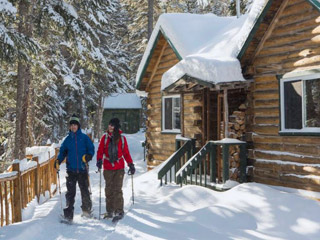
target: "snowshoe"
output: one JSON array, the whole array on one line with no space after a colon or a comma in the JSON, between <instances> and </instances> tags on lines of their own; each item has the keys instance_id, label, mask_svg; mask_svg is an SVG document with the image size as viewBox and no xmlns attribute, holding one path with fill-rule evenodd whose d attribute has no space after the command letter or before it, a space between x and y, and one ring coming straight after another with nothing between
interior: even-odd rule
<instances>
[{"instance_id":1,"label":"snowshoe","mask_svg":"<svg viewBox=\"0 0 320 240\"><path fill-rule=\"evenodd\" d=\"M93 216L92 212L83 211L83 214L82 212L81 217L88 218L90 218L95 219L94 214Z\"/></svg>"},{"instance_id":2,"label":"snowshoe","mask_svg":"<svg viewBox=\"0 0 320 240\"><path fill-rule=\"evenodd\" d=\"M70 225L73 223L73 219L67 218L65 218L62 214L60 217L60 223L62 223Z\"/></svg>"},{"instance_id":3,"label":"snowshoe","mask_svg":"<svg viewBox=\"0 0 320 240\"><path fill-rule=\"evenodd\" d=\"M124 215L124 213L121 213L117 214L117 215L113 217L112 222L112 223L116 224L119 220L123 219Z\"/></svg>"},{"instance_id":4,"label":"snowshoe","mask_svg":"<svg viewBox=\"0 0 320 240\"><path fill-rule=\"evenodd\" d=\"M103 219L109 219L113 218L113 213L103 213L105 214L101 214L103 215Z\"/></svg>"}]
</instances>

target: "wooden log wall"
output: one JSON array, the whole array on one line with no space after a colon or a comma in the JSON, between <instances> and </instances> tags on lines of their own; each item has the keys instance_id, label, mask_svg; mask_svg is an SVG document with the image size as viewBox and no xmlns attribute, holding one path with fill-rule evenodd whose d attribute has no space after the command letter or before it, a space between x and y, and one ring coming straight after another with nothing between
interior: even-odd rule
<instances>
[{"instance_id":1,"label":"wooden log wall","mask_svg":"<svg viewBox=\"0 0 320 240\"><path fill-rule=\"evenodd\" d=\"M37 162L37 165L21 172L19 168L19 163L13 164L12 171L16 171L17 175L4 178L0 178L0 227L13 223L22 221L21 210L27 206L33 199L37 198L38 203L42 194L44 197L47 191L50 197L56 192L56 189L52 189L51 185L57 186L57 179L56 172L53 165L57 157L58 149L56 149L55 154L56 155L50 156L48 160L40 164L37 157L28 156L33 160L29 160Z\"/></svg>"},{"instance_id":2,"label":"wooden log wall","mask_svg":"<svg viewBox=\"0 0 320 240\"><path fill-rule=\"evenodd\" d=\"M253 61L252 66L254 70L254 83L252 88L251 111L247 112L248 118L248 126L252 126L252 132L251 137L253 145L249 155L254 162L254 176L253 180L257 182L316 191L320 191L320 137L316 136L279 136L280 125L279 98L279 85L276 74L284 74L293 70L302 70L307 69L320 68L320 13L308 1L300 0L288 0L286 5L280 13L269 33L266 33L268 37Z\"/></svg>"},{"instance_id":3,"label":"wooden log wall","mask_svg":"<svg viewBox=\"0 0 320 240\"><path fill-rule=\"evenodd\" d=\"M146 122L147 132L146 130L147 149L147 153L148 167L151 168L157 165L168 158L175 150L175 138L176 134L169 134L161 133L162 128L161 124L162 105L161 80L162 74L177 63L180 62L179 61L174 52L168 43L164 42L160 48L160 52L156 59L152 59L150 64L153 64L154 68L150 76L146 91L148 92L147 105L147 115L148 117ZM165 148L162 146L166 146Z\"/></svg>"},{"instance_id":4,"label":"wooden log wall","mask_svg":"<svg viewBox=\"0 0 320 240\"><path fill-rule=\"evenodd\" d=\"M201 119L202 113L202 104L203 96L201 92L197 93L192 93L184 94L184 118L183 116L184 122L184 136L188 138L192 138L196 139L197 143L197 147L200 147L198 142L201 142L202 136L202 123Z\"/></svg>"},{"instance_id":5,"label":"wooden log wall","mask_svg":"<svg viewBox=\"0 0 320 240\"><path fill-rule=\"evenodd\" d=\"M166 160L175 150L175 138L176 134L161 133L162 127L161 128L162 100L162 95L167 93L161 93L161 78L164 72L179 62L179 61L171 47L167 42L164 44L161 38L158 44L163 44L156 48L155 58L150 61L149 65L153 67L153 70L149 69L149 76L148 83L141 83L147 86L146 91L148 92L147 105L147 117L146 125L147 129L146 133L147 145L147 156L149 169ZM203 102L205 97L202 91L196 91L198 92L186 93L176 93L181 95L181 99L183 108L181 112L182 127L181 131L185 137L197 139L197 144L199 148L201 145L203 134L202 126ZM163 146L167 146L164 150Z\"/></svg>"}]
</instances>

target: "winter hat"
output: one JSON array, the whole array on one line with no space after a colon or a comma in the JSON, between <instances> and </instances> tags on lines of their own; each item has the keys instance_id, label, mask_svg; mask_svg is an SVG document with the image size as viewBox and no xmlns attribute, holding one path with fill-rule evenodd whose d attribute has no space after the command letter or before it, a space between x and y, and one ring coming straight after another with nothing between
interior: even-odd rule
<instances>
[{"instance_id":1,"label":"winter hat","mask_svg":"<svg viewBox=\"0 0 320 240\"><path fill-rule=\"evenodd\" d=\"M80 122L79 117L76 116L78 115L73 114L71 118L70 119L69 123L71 124L69 125L73 124L77 124L80 129Z\"/></svg>"},{"instance_id":2,"label":"winter hat","mask_svg":"<svg viewBox=\"0 0 320 240\"><path fill-rule=\"evenodd\" d=\"M111 125L115 127L115 129L119 129L121 127L120 122L121 121L117 118L113 118L109 121L109 125Z\"/></svg>"}]
</instances>

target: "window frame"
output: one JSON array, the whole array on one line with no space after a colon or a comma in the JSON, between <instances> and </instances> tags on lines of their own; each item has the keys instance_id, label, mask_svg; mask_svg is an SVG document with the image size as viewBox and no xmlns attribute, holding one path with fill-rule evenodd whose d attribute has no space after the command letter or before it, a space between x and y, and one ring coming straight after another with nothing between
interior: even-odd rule
<instances>
[{"instance_id":1,"label":"window frame","mask_svg":"<svg viewBox=\"0 0 320 240\"><path fill-rule=\"evenodd\" d=\"M161 125L162 133L172 133L177 134L181 133L181 125L182 127L181 120L181 100L181 95L177 94L173 95L170 95L162 96L162 101L161 99L162 104L162 108L161 106L162 112ZM178 98L180 102L180 129L174 129L176 128L169 129L165 129L165 99L169 99L167 98L175 99L173 98ZM172 107L171 109L172 113L172 117L171 122L172 120L172 126L174 126L174 112L173 110L174 108L172 103ZM173 101L172 102L173 104Z\"/></svg>"},{"instance_id":2,"label":"window frame","mask_svg":"<svg viewBox=\"0 0 320 240\"><path fill-rule=\"evenodd\" d=\"M311 136L316 135L316 136L320 135L320 127L305 127L306 110L305 106L306 96L306 81L318 79L320 80L320 70L314 71L309 71L293 73L286 74L282 76L278 76L279 82L279 98L280 112L280 129L279 134L284 136L289 135L294 135ZM299 81L300 79L302 86L302 95L301 99L302 103L302 129L285 129L285 107L284 103L285 99L284 92L284 84L287 82Z\"/></svg>"}]
</instances>

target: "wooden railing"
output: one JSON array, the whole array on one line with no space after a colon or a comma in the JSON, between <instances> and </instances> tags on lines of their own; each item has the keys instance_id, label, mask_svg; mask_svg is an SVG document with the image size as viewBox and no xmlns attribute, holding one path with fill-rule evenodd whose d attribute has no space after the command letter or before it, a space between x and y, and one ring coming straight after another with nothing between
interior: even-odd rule
<instances>
[{"instance_id":1,"label":"wooden railing","mask_svg":"<svg viewBox=\"0 0 320 240\"><path fill-rule=\"evenodd\" d=\"M176 173L187 160L188 159L194 154L195 150L195 140L193 139L176 139L176 149L177 151L170 156L166 161L158 173L158 179L160 180L160 184L162 185L163 177L166 185L168 180L168 176L169 176L169 180L171 183L174 177L174 179L175 183L176 181L175 177ZM181 148L181 142L185 142Z\"/></svg>"},{"instance_id":2,"label":"wooden railing","mask_svg":"<svg viewBox=\"0 0 320 240\"><path fill-rule=\"evenodd\" d=\"M29 160L25 159L21 161L15 160L10 168L9 168L11 172L0 174L0 225L2 226L22 221L22 211L27 205L30 202L36 197L39 203L41 196L46 197L46 193L51 197L56 193L57 179L56 172L53 165L57 157L58 150L56 147L55 153L50 155L50 150L48 153L48 159L40 162L38 156L28 156ZM52 189L52 184L54 185Z\"/></svg>"},{"instance_id":3,"label":"wooden railing","mask_svg":"<svg viewBox=\"0 0 320 240\"><path fill-rule=\"evenodd\" d=\"M244 182L246 179L246 143L238 140L235 140L230 142L221 140L223 141L210 141L204 146L191 158L177 171L176 175L177 183L182 186L183 183L188 184L192 184L215 188L213 184L208 184L208 182L213 183L217 183L217 171L216 167L217 157L217 147L222 147L222 154L223 164L222 168L223 172L222 177L222 182L225 183L229 178L229 147L233 145L239 145L240 149L240 182ZM207 159L207 154L209 154L209 165Z\"/></svg>"}]
</instances>

